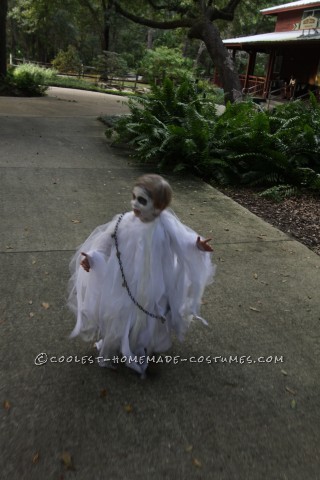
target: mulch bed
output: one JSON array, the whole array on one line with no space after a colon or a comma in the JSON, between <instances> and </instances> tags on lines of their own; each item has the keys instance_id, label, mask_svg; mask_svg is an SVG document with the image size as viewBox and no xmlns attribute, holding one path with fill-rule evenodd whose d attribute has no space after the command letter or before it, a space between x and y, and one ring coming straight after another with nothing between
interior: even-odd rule
<instances>
[{"instance_id":1,"label":"mulch bed","mask_svg":"<svg viewBox=\"0 0 320 480\"><path fill-rule=\"evenodd\" d=\"M234 200L238 203L277 228L299 241L316 253L320 256L320 197L306 193L295 197L290 197L279 203L260 197L257 191L251 189L231 188L219 188L220 191Z\"/></svg>"}]
</instances>

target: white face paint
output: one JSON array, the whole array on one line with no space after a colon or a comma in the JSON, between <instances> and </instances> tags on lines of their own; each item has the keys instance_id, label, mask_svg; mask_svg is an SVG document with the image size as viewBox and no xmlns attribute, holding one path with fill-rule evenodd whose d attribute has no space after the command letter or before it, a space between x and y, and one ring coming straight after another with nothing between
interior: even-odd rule
<instances>
[{"instance_id":1,"label":"white face paint","mask_svg":"<svg viewBox=\"0 0 320 480\"><path fill-rule=\"evenodd\" d=\"M136 217L138 217L141 221L145 222L149 222L155 219L156 216L159 215L160 211L154 208L153 202L146 190L140 187L136 186L133 190L132 194L133 198L131 204L133 211Z\"/></svg>"}]
</instances>

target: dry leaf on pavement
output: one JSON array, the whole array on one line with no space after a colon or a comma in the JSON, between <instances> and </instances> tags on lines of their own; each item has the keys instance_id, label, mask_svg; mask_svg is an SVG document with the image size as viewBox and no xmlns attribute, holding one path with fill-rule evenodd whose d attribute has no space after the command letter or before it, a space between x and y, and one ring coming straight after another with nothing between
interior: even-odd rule
<instances>
[{"instance_id":1,"label":"dry leaf on pavement","mask_svg":"<svg viewBox=\"0 0 320 480\"><path fill-rule=\"evenodd\" d=\"M66 451L64 451L61 455L61 460L64 466L69 470L75 470L72 457L70 453Z\"/></svg>"},{"instance_id":2,"label":"dry leaf on pavement","mask_svg":"<svg viewBox=\"0 0 320 480\"><path fill-rule=\"evenodd\" d=\"M193 458L192 463L193 461L193 465L199 468L203 467L202 466L202 464L197 458Z\"/></svg>"},{"instance_id":3,"label":"dry leaf on pavement","mask_svg":"<svg viewBox=\"0 0 320 480\"><path fill-rule=\"evenodd\" d=\"M3 403L3 408L8 411L11 409L11 403L7 400L6 399Z\"/></svg>"},{"instance_id":4,"label":"dry leaf on pavement","mask_svg":"<svg viewBox=\"0 0 320 480\"><path fill-rule=\"evenodd\" d=\"M34 464L37 464L39 461L40 457L39 452L37 452L33 455L32 459L32 463Z\"/></svg>"},{"instance_id":5,"label":"dry leaf on pavement","mask_svg":"<svg viewBox=\"0 0 320 480\"><path fill-rule=\"evenodd\" d=\"M294 409L296 408L296 400L294 399L292 399L290 403L291 408Z\"/></svg>"},{"instance_id":6,"label":"dry leaf on pavement","mask_svg":"<svg viewBox=\"0 0 320 480\"><path fill-rule=\"evenodd\" d=\"M250 307L252 306L248 307L251 308L249 309L256 312L260 312L260 310L254 307Z\"/></svg>"},{"instance_id":7,"label":"dry leaf on pavement","mask_svg":"<svg viewBox=\"0 0 320 480\"><path fill-rule=\"evenodd\" d=\"M105 398L107 395L108 394L107 389L103 388L102 390L101 388L100 394L100 398Z\"/></svg>"},{"instance_id":8,"label":"dry leaf on pavement","mask_svg":"<svg viewBox=\"0 0 320 480\"><path fill-rule=\"evenodd\" d=\"M297 392L294 390L287 386L285 387L286 391L287 391L293 395L296 395Z\"/></svg>"}]
</instances>

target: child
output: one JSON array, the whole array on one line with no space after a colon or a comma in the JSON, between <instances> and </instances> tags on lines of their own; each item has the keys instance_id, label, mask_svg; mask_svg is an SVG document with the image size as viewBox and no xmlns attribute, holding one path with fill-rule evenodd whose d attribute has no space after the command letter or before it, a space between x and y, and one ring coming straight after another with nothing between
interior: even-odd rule
<instances>
[{"instance_id":1,"label":"child","mask_svg":"<svg viewBox=\"0 0 320 480\"><path fill-rule=\"evenodd\" d=\"M73 257L70 267L72 273L68 305L77 316L77 322L71 336L81 335L85 340L100 339L96 344L102 360L99 364L108 366L117 355L123 356L125 363L143 376L148 364L148 356L165 351L171 347L171 335L174 331L181 341L193 317L198 318L206 323L199 315L201 300L204 289L212 280L214 271L209 252L213 251L208 243L211 239L203 240L192 230L180 222L173 212L167 209L172 197L171 187L160 175L146 174L138 179L133 189L132 211L117 216L110 222L95 229Z\"/></svg>"}]
</instances>

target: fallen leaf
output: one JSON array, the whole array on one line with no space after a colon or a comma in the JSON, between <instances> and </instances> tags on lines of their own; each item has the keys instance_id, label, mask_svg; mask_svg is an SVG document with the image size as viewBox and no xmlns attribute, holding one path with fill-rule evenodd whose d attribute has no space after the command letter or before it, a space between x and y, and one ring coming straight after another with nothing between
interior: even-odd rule
<instances>
[{"instance_id":1,"label":"fallen leaf","mask_svg":"<svg viewBox=\"0 0 320 480\"><path fill-rule=\"evenodd\" d=\"M37 464L39 462L39 458L40 458L39 452L37 452L33 455L32 462L33 464Z\"/></svg>"},{"instance_id":2,"label":"fallen leaf","mask_svg":"<svg viewBox=\"0 0 320 480\"><path fill-rule=\"evenodd\" d=\"M193 446L192 445L188 445L185 449L185 451L189 453L190 452L193 450Z\"/></svg>"},{"instance_id":3,"label":"fallen leaf","mask_svg":"<svg viewBox=\"0 0 320 480\"><path fill-rule=\"evenodd\" d=\"M61 455L61 460L64 466L69 470L75 470L72 457L70 453L66 451L64 451Z\"/></svg>"},{"instance_id":4,"label":"fallen leaf","mask_svg":"<svg viewBox=\"0 0 320 480\"><path fill-rule=\"evenodd\" d=\"M124 408L124 409L127 413L131 413L133 410L133 409L132 405L128 404L125 404L123 408Z\"/></svg>"},{"instance_id":5,"label":"fallen leaf","mask_svg":"<svg viewBox=\"0 0 320 480\"><path fill-rule=\"evenodd\" d=\"M281 370L281 373L286 376L288 375L286 371L285 370Z\"/></svg>"},{"instance_id":6,"label":"fallen leaf","mask_svg":"<svg viewBox=\"0 0 320 480\"><path fill-rule=\"evenodd\" d=\"M193 461L193 465L199 468L203 467L202 466L202 464L198 459L194 458L193 458L192 463Z\"/></svg>"},{"instance_id":7,"label":"fallen leaf","mask_svg":"<svg viewBox=\"0 0 320 480\"><path fill-rule=\"evenodd\" d=\"M34 317L34 313L32 312L30 312L29 315L30 318L33 318Z\"/></svg>"},{"instance_id":8,"label":"fallen leaf","mask_svg":"<svg viewBox=\"0 0 320 480\"><path fill-rule=\"evenodd\" d=\"M81 223L81 221L76 219L75 219L71 221L73 222L71 223L77 224Z\"/></svg>"},{"instance_id":9,"label":"fallen leaf","mask_svg":"<svg viewBox=\"0 0 320 480\"><path fill-rule=\"evenodd\" d=\"M3 403L3 408L8 411L11 409L11 403L7 400L6 399Z\"/></svg>"},{"instance_id":10,"label":"fallen leaf","mask_svg":"<svg viewBox=\"0 0 320 480\"><path fill-rule=\"evenodd\" d=\"M256 273L254 273L253 276L255 279L258 279L258 274Z\"/></svg>"},{"instance_id":11,"label":"fallen leaf","mask_svg":"<svg viewBox=\"0 0 320 480\"><path fill-rule=\"evenodd\" d=\"M50 304L46 302L42 302L41 306L46 310L49 309L50 305Z\"/></svg>"},{"instance_id":12,"label":"fallen leaf","mask_svg":"<svg viewBox=\"0 0 320 480\"><path fill-rule=\"evenodd\" d=\"M287 391L292 394L295 395L297 392L289 387L287 386L285 387L286 391Z\"/></svg>"},{"instance_id":13,"label":"fallen leaf","mask_svg":"<svg viewBox=\"0 0 320 480\"><path fill-rule=\"evenodd\" d=\"M33 303L32 299L31 301L30 299L28 303L30 304L28 305L30 305L34 304Z\"/></svg>"},{"instance_id":14,"label":"fallen leaf","mask_svg":"<svg viewBox=\"0 0 320 480\"><path fill-rule=\"evenodd\" d=\"M100 394L100 398L105 398L107 395L108 394L107 389L103 388L105 389L101 389Z\"/></svg>"},{"instance_id":15,"label":"fallen leaf","mask_svg":"<svg viewBox=\"0 0 320 480\"><path fill-rule=\"evenodd\" d=\"M36 264L36 260L33 260L32 263L32 265Z\"/></svg>"},{"instance_id":16,"label":"fallen leaf","mask_svg":"<svg viewBox=\"0 0 320 480\"><path fill-rule=\"evenodd\" d=\"M250 310L257 312L260 312L262 310L256 309L258 308L252 307L250 305L249 309L250 307Z\"/></svg>"},{"instance_id":17,"label":"fallen leaf","mask_svg":"<svg viewBox=\"0 0 320 480\"><path fill-rule=\"evenodd\" d=\"M10 245L6 245L6 249L12 249L14 248Z\"/></svg>"},{"instance_id":18,"label":"fallen leaf","mask_svg":"<svg viewBox=\"0 0 320 480\"><path fill-rule=\"evenodd\" d=\"M292 399L290 403L291 408L294 409L296 408L296 400L294 399Z\"/></svg>"}]
</instances>

